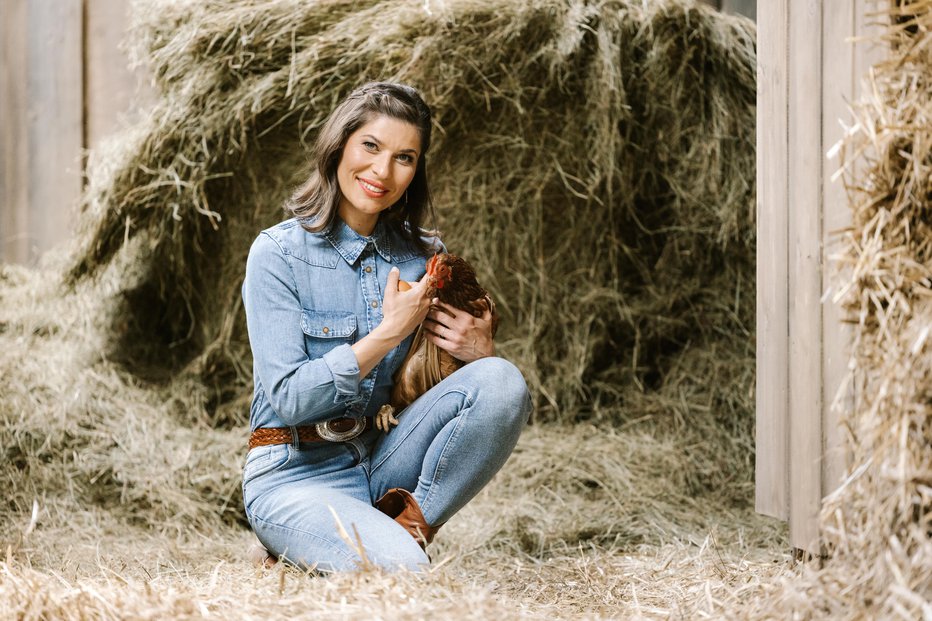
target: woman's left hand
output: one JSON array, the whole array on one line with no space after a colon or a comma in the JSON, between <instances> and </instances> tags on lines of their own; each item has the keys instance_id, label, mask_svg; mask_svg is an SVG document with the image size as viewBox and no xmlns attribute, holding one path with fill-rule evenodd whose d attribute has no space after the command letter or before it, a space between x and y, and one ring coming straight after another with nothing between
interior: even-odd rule
<instances>
[{"instance_id":1,"label":"woman's left hand","mask_svg":"<svg viewBox=\"0 0 932 621\"><path fill-rule=\"evenodd\" d=\"M481 317L477 318L467 311L462 311L435 298L423 324L430 341L459 360L467 363L485 357L494 355L494 343L492 337L492 312L487 308Z\"/></svg>"}]
</instances>

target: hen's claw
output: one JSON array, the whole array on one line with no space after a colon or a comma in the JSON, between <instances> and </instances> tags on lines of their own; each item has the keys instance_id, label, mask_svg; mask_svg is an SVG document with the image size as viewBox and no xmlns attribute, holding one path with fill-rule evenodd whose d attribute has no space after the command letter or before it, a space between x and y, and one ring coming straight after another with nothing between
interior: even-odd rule
<instances>
[{"instance_id":1,"label":"hen's claw","mask_svg":"<svg viewBox=\"0 0 932 621\"><path fill-rule=\"evenodd\" d=\"M376 415L375 422L377 428L387 434L393 426L397 426L399 423L398 419L394 416L394 408L388 404L384 404L380 409Z\"/></svg>"}]
</instances>

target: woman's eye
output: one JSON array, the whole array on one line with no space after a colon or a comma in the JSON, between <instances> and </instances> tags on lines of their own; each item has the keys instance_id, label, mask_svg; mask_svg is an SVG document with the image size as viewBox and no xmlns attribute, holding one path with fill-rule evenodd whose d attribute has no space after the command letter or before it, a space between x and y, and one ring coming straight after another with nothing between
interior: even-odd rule
<instances>
[{"instance_id":1,"label":"woman's eye","mask_svg":"<svg viewBox=\"0 0 932 621\"><path fill-rule=\"evenodd\" d=\"M368 141L363 141L363 145L366 149L370 150L374 150L378 147L377 146L374 142Z\"/></svg>"},{"instance_id":2,"label":"woman's eye","mask_svg":"<svg viewBox=\"0 0 932 621\"><path fill-rule=\"evenodd\" d=\"M399 161L403 163L409 164L414 162L414 158L409 154L399 154L397 157L398 161Z\"/></svg>"}]
</instances>

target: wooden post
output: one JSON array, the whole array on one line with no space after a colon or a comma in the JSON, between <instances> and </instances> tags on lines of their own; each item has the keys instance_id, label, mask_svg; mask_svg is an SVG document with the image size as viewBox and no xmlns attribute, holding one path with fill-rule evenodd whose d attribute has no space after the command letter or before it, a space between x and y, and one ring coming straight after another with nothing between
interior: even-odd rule
<instances>
[{"instance_id":1,"label":"wooden post","mask_svg":"<svg viewBox=\"0 0 932 621\"><path fill-rule=\"evenodd\" d=\"M851 224L851 214L841 178L831 181L838 167L838 160L825 157L822 162L822 180L824 205L822 218L823 236L822 260L825 272L822 312L823 351L822 423L823 431L822 497L832 492L843 478L847 459L844 448L845 440L840 423L841 409L850 407L849 391L844 389L848 358L850 354L851 331L842 322L842 311L832 300L835 271L831 257L839 251L839 231ZM850 6L834 12L832 18L824 21L825 43L823 57L825 72L833 78L822 83L823 114L822 143L827 151L843 137L842 119L850 123L849 102L856 89L855 46L847 41L855 31L857 11L865 9L863 0L858 0Z\"/></svg>"},{"instance_id":2,"label":"wooden post","mask_svg":"<svg viewBox=\"0 0 932 621\"><path fill-rule=\"evenodd\" d=\"M821 507L822 489L821 473L822 439L822 344L821 306L822 282L821 226L823 153L822 136L822 4L820 0L804 0L791 3L789 14L789 164L788 171L789 199L789 424L790 538L792 546L818 553L818 515Z\"/></svg>"},{"instance_id":3,"label":"wooden post","mask_svg":"<svg viewBox=\"0 0 932 621\"><path fill-rule=\"evenodd\" d=\"M784 519L789 517L788 464L788 299L788 221L788 155L787 53L787 0L772 0L760 5L760 21L767 26L758 29L757 160L757 298L756 471L755 504L758 512Z\"/></svg>"}]
</instances>

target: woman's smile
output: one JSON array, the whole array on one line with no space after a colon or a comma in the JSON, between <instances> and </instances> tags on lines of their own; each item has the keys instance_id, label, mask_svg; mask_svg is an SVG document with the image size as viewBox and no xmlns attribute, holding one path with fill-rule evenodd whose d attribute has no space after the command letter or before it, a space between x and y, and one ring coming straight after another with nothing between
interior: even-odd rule
<instances>
[{"instance_id":1,"label":"woman's smile","mask_svg":"<svg viewBox=\"0 0 932 621\"><path fill-rule=\"evenodd\" d=\"M370 196L374 198L380 198L390 191L382 185L372 180L361 178L357 178L357 180L365 192Z\"/></svg>"}]
</instances>

